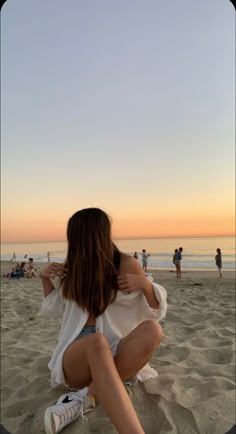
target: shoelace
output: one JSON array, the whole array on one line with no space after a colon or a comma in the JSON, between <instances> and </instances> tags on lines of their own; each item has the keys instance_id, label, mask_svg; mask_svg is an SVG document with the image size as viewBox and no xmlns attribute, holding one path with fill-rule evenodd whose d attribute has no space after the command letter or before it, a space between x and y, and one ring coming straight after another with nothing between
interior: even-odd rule
<instances>
[{"instance_id":1,"label":"shoelace","mask_svg":"<svg viewBox=\"0 0 236 434\"><path fill-rule=\"evenodd\" d=\"M61 404L61 410L56 411L55 413L59 416L61 424L63 425L67 423L72 419L74 418L78 411L78 410L81 405L82 404L78 401L73 401L72 403L66 404Z\"/></svg>"}]
</instances>

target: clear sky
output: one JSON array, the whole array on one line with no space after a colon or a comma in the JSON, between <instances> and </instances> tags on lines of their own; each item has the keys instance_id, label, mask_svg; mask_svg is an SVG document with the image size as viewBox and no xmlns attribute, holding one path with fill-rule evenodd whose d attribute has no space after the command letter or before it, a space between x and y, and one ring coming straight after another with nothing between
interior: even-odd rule
<instances>
[{"instance_id":1,"label":"clear sky","mask_svg":"<svg viewBox=\"0 0 236 434\"><path fill-rule=\"evenodd\" d=\"M180 0L176 1L146 0L52 0L44 2L33 0L8 0L1 11L2 133L1 165L2 181L1 193L2 241L64 240L68 217L78 209L93 206L101 207L113 217L115 238L215 235L233 235L235 226L235 119L235 12L230 0Z\"/></svg>"}]
</instances>

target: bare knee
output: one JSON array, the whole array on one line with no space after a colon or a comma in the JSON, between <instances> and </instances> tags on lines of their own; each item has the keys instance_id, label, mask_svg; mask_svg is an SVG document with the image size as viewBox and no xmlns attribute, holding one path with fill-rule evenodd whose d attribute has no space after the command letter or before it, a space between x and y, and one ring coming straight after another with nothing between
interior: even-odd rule
<instances>
[{"instance_id":1,"label":"bare knee","mask_svg":"<svg viewBox=\"0 0 236 434\"><path fill-rule=\"evenodd\" d=\"M162 338L163 332L162 328L160 324L153 320L147 320L142 323L142 324L145 333L145 337L147 340L147 341L151 347L156 348L160 343Z\"/></svg>"},{"instance_id":2,"label":"bare knee","mask_svg":"<svg viewBox=\"0 0 236 434\"><path fill-rule=\"evenodd\" d=\"M99 355L104 353L104 351L110 350L109 344L106 337L103 334L99 333L93 333L95 334L91 334L89 338L88 343L87 349L89 354L96 354L99 358Z\"/></svg>"}]
</instances>

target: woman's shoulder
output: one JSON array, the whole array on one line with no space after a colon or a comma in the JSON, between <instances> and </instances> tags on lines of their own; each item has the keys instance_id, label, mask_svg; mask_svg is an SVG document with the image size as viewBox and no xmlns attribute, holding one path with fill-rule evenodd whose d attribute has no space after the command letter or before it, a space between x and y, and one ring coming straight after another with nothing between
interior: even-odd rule
<instances>
[{"instance_id":1,"label":"woman's shoulder","mask_svg":"<svg viewBox=\"0 0 236 434\"><path fill-rule=\"evenodd\" d=\"M135 274L139 274L142 269L137 259L132 256L126 254L122 252L120 254L120 265L119 272L122 274L131 273Z\"/></svg>"}]
</instances>

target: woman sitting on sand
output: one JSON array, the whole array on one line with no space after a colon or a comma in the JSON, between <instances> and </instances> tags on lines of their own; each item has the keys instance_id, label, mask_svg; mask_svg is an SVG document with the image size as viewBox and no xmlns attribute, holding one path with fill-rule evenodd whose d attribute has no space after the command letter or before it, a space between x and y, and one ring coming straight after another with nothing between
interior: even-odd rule
<instances>
[{"instance_id":1,"label":"woman sitting on sand","mask_svg":"<svg viewBox=\"0 0 236 434\"><path fill-rule=\"evenodd\" d=\"M18 268L19 270L20 264L18 261L14 267L12 267L11 271L8 272L3 274L3 277L10 278L12 274L13 273L17 271Z\"/></svg>"},{"instance_id":2,"label":"woman sitting on sand","mask_svg":"<svg viewBox=\"0 0 236 434\"><path fill-rule=\"evenodd\" d=\"M21 264L18 270L19 276L21 277L25 277L27 270L26 264L25 262L21 262Z\"/></svg>"},{"instance_id":3,"label":"woman sitting on sand","mask_svg":"<svg viewBox=\"0 0 236 434\"><path fill-rule=\"evenodd\" d=\"M111 223L106 213L96 207L77 211L69 220L67 230L68 248L65 264L51 263L40 273L45 297L40 313L50 317L63 315L58 344L49 363L52 387L63 384L76 389L89 388L89 393L97 396L119 434L145 434L141 425L122 381L135 378L142 381L158 375L147 363L160 343L162 335L162 329L158 322L165 316L167 307L165 289L147 279L141 267L136 259L119 251L111 239ZM68 393L67 399L47 409L44 420L47 434L56 434L80 415L80 403ZM60 280L59 289L55 289L51 279L58 276Z\"/></svg>"},{"instance_id":4,"label":"woman sitting on sand","mask_svg":"<svg viewBox=\"0 0 236 434\"><path fill-rule=\"evenodd\" d=\"M26 269L25 262L21 262L21 264L19 263L17 263L15 267L13 267L11 272L4 274L3 277L16 278L24 277L25 275Z\"/></svg>"}]
</instances>

